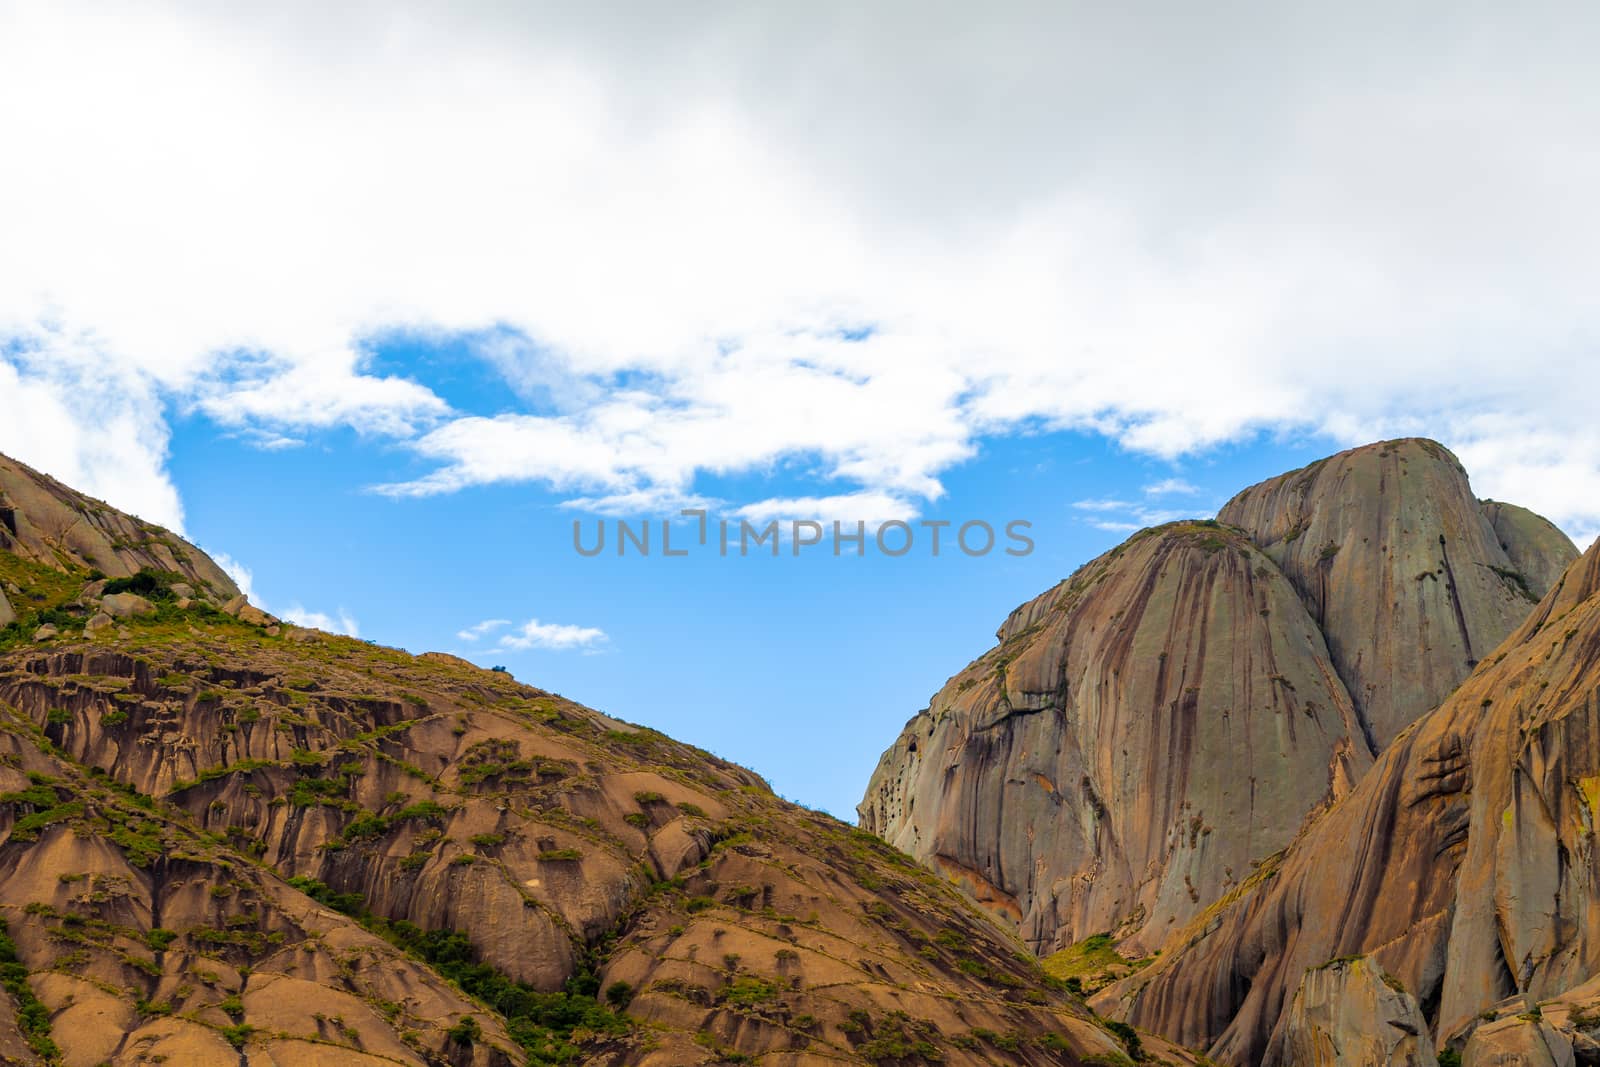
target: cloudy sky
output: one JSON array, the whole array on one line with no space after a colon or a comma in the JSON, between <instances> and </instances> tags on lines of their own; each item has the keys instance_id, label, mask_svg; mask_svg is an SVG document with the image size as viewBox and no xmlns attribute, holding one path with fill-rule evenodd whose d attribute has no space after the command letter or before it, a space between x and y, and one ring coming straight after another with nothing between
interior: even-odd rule
<instances>
[{"instance_id":1,"label":"cloudy sky","mask_svg":"<svg viewBox=\"0 0 1600 1067\"><path fill-rule=\"evenodd\" d=\"M387 640L423 640L359 565L318 578L262 504L316 515L316 535L341 546L396 538L390 567L420 568L397 540L438 515L444 554L521 516L523 602L452 601L438 638L551 657L558 674L600 647L608 679L644 653L644 630L622 643L613 576L557 598L560 565L532 554L575 516L660 514L694 501L731 514L912 518L1023 506L1003 485L1060 522L1051 567L1118 530L1185 508L1202 512L1237 484L1343 445L1414 432L1441 438L1466 462L1479 493L1533 505L1585 543L1600 530L1599 310L1600 10L1592 5L965 4L311 5L0 3L0 449L146 517L175 526L254 571L269 605ZM930 574L962 630L957 660L915 664L878 714L898 725L1044 572L987 570L956 582ZM817 572L844 596L906 595L898 583ZM767 572L741 577L729 597L773 597ZM645 571L626 580L675 588Z\"/></svg>"}]
</instances>

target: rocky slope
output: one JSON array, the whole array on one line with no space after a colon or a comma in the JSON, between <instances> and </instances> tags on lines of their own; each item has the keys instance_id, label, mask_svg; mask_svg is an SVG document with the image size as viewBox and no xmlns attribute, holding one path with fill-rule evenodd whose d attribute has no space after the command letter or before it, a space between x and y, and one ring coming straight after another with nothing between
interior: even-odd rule
<instances>
[{"instance_id":1,"label":"rocky slope","mask_svg":"<svg viewBox=\"0 0 1600 1067\"><path fill-rule=\"evenodd\" d=\"M1569 568L1528 618L1439 708L1402 732L1351 794L1313 824L1259 878L1189 925L1158 963L1100 994L1103 1005L1234 1064L1302 1063L1294 1048L1292 999L1309 969L1344 956L1368 956L1416 999L1434 1042L1461 1052L1466 1063L1522 1064L1600 1062L1594 1038L1600 1019L1592 977L1600 971L1600 862L1593 844L1600 811L1600 549L1599 543Z\"/></svg>"},{"instance_id":2,"label":"rocky slope","mask_svg":"<svg viewBox=\"0 0 1600 1067\"><path fill-rule=\"evenodd\" d=\"M0 577L21 617L0 631L0 910L14 947L0 1002L0 1054L20 1062L262 1064L594 1062L598 1064L789 1063L1126 1063L1133 1048L1169 1063L1194 1063L1190 1054L1100 1021L1017 942L945 882L870 835L776 798L751 772L451 656L420 656L281 624L233 601L191 548L177 568L135 571L139 594L108 591L87 567L113 574L102 550L71 539L72 522L36 520L13 505L14 542L28 551L0 551ZM52 490L38 507L53 516L82 502ZM115 617L107 600L132 595Z\"/></svg>"},{"instance_id":3,"label":"rocky slope","mask_svg":"<svg viewBox=\"0 0 1600 1067\"><path fill-rule=\"evenodd\" d=\"M147 567L182 576L202 596L220 604L239 594L238 588L221 568L200 550L169 531L116 510L6 456L0 454L0 551L59 569L68 567L87 569L109 578L126 578ZM0 606L0 626L6 625L5 609Z\"/></svg>"},{"instance_id":4,"label":"rocky slope","mask_svg":"<svg viewBox=\"0 0 1600 1067\"><path fill-rule=\"evenodd\" d=\"M1455 457L1431 441L1405 440L1355 449L1244 491L1208 523L1181 523L1142 532L1012 614L997 634L1000 644L950 680L883 755L860 808L861 824L937 869L1018 930L1042 954L1109 930L1132 957L1154 952L1177 929L1252 877L1258 862L1287 845L1308 814L1344 795L1401 728L1449 693L1522 618L1576 549L1549 524L1521 508L1477 502Z\"/></svg>"}]
</instances>

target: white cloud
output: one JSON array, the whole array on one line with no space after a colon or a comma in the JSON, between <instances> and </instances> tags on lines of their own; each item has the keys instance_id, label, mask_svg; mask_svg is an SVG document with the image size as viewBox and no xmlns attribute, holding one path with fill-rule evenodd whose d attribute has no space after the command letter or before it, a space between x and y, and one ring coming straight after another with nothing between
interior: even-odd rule
<instances>
[{"instance_id":1,"label":"white cloud","mask_svg":"<svg viewBox=\"0 0 1600 1067\"><path fill-rule=\"evenodd\" d=\"M282 612L282 618L295 625L355 637L360 637L359 624L344 609L340 609L336 617L324 613L307 610L297 602Z\"/></svg>"},{"instance_id":2,"label":"white cloud","mask_svg":"<svg viewBox=\"0 0 1600 1067\"><path fill-rule=\"evenodd\" d=\"M1113 498L1081 499L1073 503L1074 508L1081 510L1101 512L1105 511L1126 510L1135 506L1130 502Z\"/></svg>"},{"instance_id":3,"label":"white cloud","mask_svg":"<svg viewBox=\"0 0 1600 1067\"><path fill-rule=\"evenodd\" d=\"M612 512L695 498L698 477L782 471L810 476L818 498L875 494L914 509L942 494L942 478L988 435L1055 427L1103 433L1130 449L1168 458L1261 432L1320 433L1347 444L1396 431L1432 433L1459 450L1482 490L1537 507L1575 532L1600 529L1600 445L1587 399L1600 392L1600 319L1588 279L1600 274L1596 77L1589 48L1600 10L1580 5L1442 8L1431 18L1377 4L1224 11L1015 4L975 10L844 3L736 8L641 5L613 19L551 5L95 5L67 0L12 11L0 43L0 135L14 164L0 171L0 447L153 520L179 526L183 513L166 472L163 407L200 411L270 447L334 425L406 441L435 469L386 489L401 496L533 480ZM432 339L467 335L508 384L507 412L464 412L370 359L370 343L399 330Z\"/></svg>"},{"instance_id":4,"label":"white cloud","mask_svg":"<svg viewBox=\"0 0 1600 1067\"><path fill-rule=\"evenodd\" d=\"M457 638L465 641L474 642L495 630L510 625L512 620L500 619L488 619L475 624L457 632Z\"/></svg>"},{"instance_id":5,"label":"white cloud","mask_svg":"<svg viewBox=\"0 0 1600 1067\"><path fill-rule=\"evenodd\" d=\"M535 618L527 621L519 626L512 632L501 636L497 643L500 648L512 651L524 651L532 649L557 650L581 649L586 651L593 650L609 641L608 635L601 629L565 624L544 623Z\"/></svg>"},{"instance_id":6,"label":"white cloud","mask_svg":"<svg viewBox=\"0 0 1600 1067\"><path fill-rule=\"evenodd\" d=\"M1175 477L1166 479L1144 486L1142 491L1149 496L1188 495L1197 495L1203 492L1200 488L1180 478Z\"/></svg>"}]
</instances>

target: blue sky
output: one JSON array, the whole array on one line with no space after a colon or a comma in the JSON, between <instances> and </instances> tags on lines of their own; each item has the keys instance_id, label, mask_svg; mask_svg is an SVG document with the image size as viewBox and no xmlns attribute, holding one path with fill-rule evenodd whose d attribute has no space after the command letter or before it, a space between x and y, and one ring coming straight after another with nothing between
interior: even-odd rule
<instances>
[{"instance_id":1,"label":"blue sky","mask_svg":"<svg viewBox=\"0 0 1600 1067\"><path fill-rule=\"evenodd\" d=\"M446 495L395 498L371 490L415 473L415 460L402 449L345 431L311 435L294 447L270 448L199 415L174 420L169 467L184 500L189 536L250 569L254 597L280 613L296 608L354 622L362 636L415 651L447 650L625 718L647 724L757 769L784 795L849 819L879 752L951 674L992 644L994 629L1011 609L1127 535L1118 527L1180 514L1210 515L1235 489L1328 452L1325 439L1259 439L1176 464L1130 453L1094 434L1055 432L996 438L945 476L947 495L920 516L932 520L1031 521L1035 550L1024 558L915 550L901 558L833 556L827 546L772 558L692 553L688 558L580 556L571 549L571 522L615 521L561 506L568 497L528 485L477 487ZM385 368L414 377L469 410L493 411L516 400L492 368L463 359L447 366L402 347L379 355ZM603 631L604 639L564 648L506 648L497 641L529 620ZM750 479L767 495L801 496L814 490L816 479L799 466ZM474 643L456 636L477 623L509 620ZM738 479L710 479L700 488L713 495L736 492Z\"/></svg>"},{"instance_id":2,"label":"blue sky","mask_svg":"<svg viewBox=\"0 0 1600 1067\"><path fill-rule=\"evenodd\" d=\"M1259 5L1221 10L1187 4L619 3L601 8L490 0L204 5L174 0L7 5L0 39L0 449L127 510L179 529L248 568L266 605L411 648L467 648L461 629L504 618L477 648L515 632L529 647L490 653L527 678L751 763L795 797L846 812L878 751L948 674L982 650L1003 614L1142 521L1173 512L1209 513L1230 490L1338 447L1414 433L1438 437L1463 459L1480 493L1533 506L1585 544L1600 530L1600 316L1591 279L1600 276L1600 88L1592 53L1600 12L1592 3ZM660 516L698 502L738 517L1031 519L1039 549L1026 559L582 560L567 547L573 515ZM1198 491L1145 493L1175 478Z\"/></svg>"}]
</instances>

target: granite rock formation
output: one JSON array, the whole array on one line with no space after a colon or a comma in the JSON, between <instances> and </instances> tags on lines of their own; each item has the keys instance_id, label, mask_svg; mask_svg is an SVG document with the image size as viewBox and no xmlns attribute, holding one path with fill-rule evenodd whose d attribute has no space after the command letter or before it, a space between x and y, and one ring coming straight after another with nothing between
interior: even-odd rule
<instances>
[{"instance_id":1,"label":"granite rock formation","mask_svg":"<svg viewBox=\"0 0 1600 1067\"><path fill-rule=\"evenodd\" d=\"M921 859L1016 928L1034 950L1046 954L1098 933L1113 932L1127 955L1149 954L1217 900L1240 890L1268 857L1287 845L1308 817L1345 795L1405 726L1439 702L1518 624L1577 549L1549 524L1521 508L1478 502L1456 457L1431 441L1402 439L1348 451L1243 491L1213 519L1145 530L1014 612L997 633L999 644L951 679L881 758L860 808L861 825Z\"/></svg>"},{"instance_id":2,"label":"granite rock formation","mask_svg":"<svg viewBox=\"0 0 1600 1067\"><path fill-rule=\"evenodd\" d=\"M1587 986L1600 971L1600 864L1594 844L1600 811L1600 548L1598 543L1566 571L1530 615L1441 706L1401 732L1351 794L1316 821L1246 887L1224 899L1173 938L1160 961L1098 994L1100 1006L1234 1064L1289 1065L1289 1002L1307 969L1342 956L1368 955L1416 997L1436 1045L1465 1052L1467 1063L1533 1063L1560 1046L1557 1062L1591 1038L1544 1023L1543 1007Z\"/></svg>"}]
</instances>

